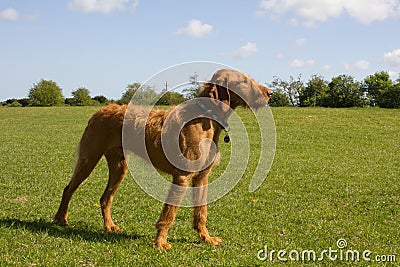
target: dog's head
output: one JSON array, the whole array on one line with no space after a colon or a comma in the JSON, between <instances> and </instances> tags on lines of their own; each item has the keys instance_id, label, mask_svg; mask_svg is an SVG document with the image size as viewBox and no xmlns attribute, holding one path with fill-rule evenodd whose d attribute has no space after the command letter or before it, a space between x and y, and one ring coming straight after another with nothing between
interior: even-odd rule
<instances>
[{"instance_id":1,"label":"dog's head","mask_svg":"<svg viewBox=\"0 0 400 267\"><path fill-rule=\"evenodd\" d=\"M211 80L203 85L203 89L198 96L203 97L209 97L220 101L233 109L239 106L248 107L257 109L263 107L270 101L273 91L264 86L260 85L247 75L235 70L222 69L215 72Z\"/></svg>"}]
</instances>

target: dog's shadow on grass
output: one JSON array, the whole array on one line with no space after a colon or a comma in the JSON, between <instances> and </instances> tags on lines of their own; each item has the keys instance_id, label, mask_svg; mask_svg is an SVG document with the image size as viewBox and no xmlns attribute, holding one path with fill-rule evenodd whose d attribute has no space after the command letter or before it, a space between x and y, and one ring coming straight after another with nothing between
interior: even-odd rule
<instances>
[{"instance_id":1,"label":"dog's shadow on grass","mask_svg":"<svg viewBox=\"0 0 400 267\"><path fill-rule=\"evenodd\" d=\"M135 234L129 234L122 232L117 232L109 233L102 231L98 231L92 230L87 227L67 227L58 225L43 219L35 220L24 220L8 218L6 219L0 219L0 227L15 229L20 229L27 230L34 233L42 233L47 234L54 237L59 237L73 239L83 240L93 242L107 242L116 243L123 240L136 240L145 237Z\"/></svg>"}]
</instances>

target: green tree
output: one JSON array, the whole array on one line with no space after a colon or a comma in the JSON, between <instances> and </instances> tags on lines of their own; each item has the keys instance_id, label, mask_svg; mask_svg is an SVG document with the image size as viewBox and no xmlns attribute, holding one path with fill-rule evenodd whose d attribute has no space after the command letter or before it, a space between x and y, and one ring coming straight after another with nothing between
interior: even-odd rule
<instances>
[{"instance_id":1,"label":"green tree","mask_svg":"<svg viewBox=\"0 0 400 267\"><path fill-rule=\"evenodd\" d=\"M186 99L183 95L177 92L166 92L164 91L160 94L162 94L161 98L157 101L157 105L177 105L185 101Z\"/></svg>"},{"instance_id":2,"label":"green tree","mask_svg":"<svg viewBox=\"0 0 400 267\"><path fill-rule=\"evenodd\" d=\"M23 98L21 99L17 99L18 102L24 107L28 106L32 103L30 103L30 99L28 98Z\"/></svg>"},{"instance_id":3,"label":"green tree","mask_svg":"<svg viewBox=\"0 0 400 267\"><path fill-rule=\"evenodd\" d=\"M141 86L141 84L137 82L129 84L128 84L125 91L122 96L120 100L117 101L118 104L128 104L131 100L134 95Z\"/></svg>"},{"instance_id":4,"label":"green tree","mask_svg":"<svg viewBox=\"0 0 400 267\"><path fill-rule=\"evenodd\" d=\"M71 101L71 105L74 106L89 106L93 104L93 102L90 95L90 91L87 89L83 87L81 87L72 92L73 99L72 97Z\"/></svg>"},{"instance_id":5,"label":"green tree","mask_svg":"<svg viewBox=\"0 0 400 267\"><path fill-rule=\"evenodd\" d=\"M288 96L279 89L275 89L274 93L271 98L269 105L272 107L278 107L287 106L291 106Z\"/></svg>"},{"instance_id":6,"label":"green tree","mask_svg":"<svg viewBox=\"0 0 400 267\"><path fill-rule=\"evenodd\" d=\"M187 100L186 99L183 95L177 92L170 92L170 96L169 97L170 101L170 105L177 105L182 103Z\"/></svg>"},{"instance_id":7,"label":"green tree","mask_svg":"<svg viewBox=\"0 0 400 267\"><path fill-rule=\"evenodd\" d=\"M96 96L92 98L93 101L97 101L98 103L103 104L101 105L107 104L111 101L109 100L104 96L102 95L98 95L100 96Z\"/></svg>"},{"instance_id":8,"label":"green tree","mask_svg":"<svg viewBox=\"0 0 400 267\"><path fill-rule=\"evenodd\" d=\"M13 102L18 102L22 107L26 107L26 106L30 105L30 99L28 98L17 99L13 98L14 99L9 99L2 103L4 105L5 105L9 106L10 104L17 105L16 103Z\"/></svg>"},{"instance_id":9,"label":"green tree","mask_svg":"<svg viewBox=\"0 0 400 267\"><path fill-rule=\"evenodd\" d=\"M133 100L135 104L144 105L154 105L158 98L158 95L155 90L150 87L146 85L142 85L139 83L133 83L128 85L120 100L117 101L118 104L128 104Z\"/></svg>"},{"instance_id":10,"label":"green tree","mask_svg":"<svg viewBox=\"0 0 400 267\"><path fill-rule=\"evenodd\" d=\"M133 99L133 103L135 104L144 105L152 105L156 104L157 101L159 96L155 90L148 86L142 86L138 92L135 95Z\"/></svg>"},{"instance_id":11,"label":"green tree","mask_svg":"<svg viewBox=\"0 0 400 267\"><path fill-rule=\"evenodd\" d=\"M291 75L289 81L285 81L280 78L276 77L275 76L272 82L269 86L275 91L279 91L285 94L289 100L291 105L293 106L297 106L301 105L299 99L301 94L304 90L304 85L302 81L301 80L301 74L299 74L297 78L292 77Z\"/></svg>"},{"instance_id":12,"label":"green tree","mask_svg":"<svg viewBox=\"0 0 400 267\"><path fill-rule=\"evenodd\" d=\"M307 83L303 90L299 96L300 106L304 107L307 106L321 106L322 104L323 99L326 97L326 93L328 89L328 83L320 76L315 75L311 77L311 78Z\"/></svg>"},{"instance_id":13,"label":"green tree","mask_svg":"<svg viewBox=\"0 0 400 267\"><path fill-rule=\"evenodd\" d=\"M182 91L184 95L187 99L192 99L196 98L199 94L202 88L201 84L198 81L198 74L195 72L193 75L189 76L189 79L190 87L186 88L183 90Z\"/></svg>"},{"instance_id":14,"label":"green tree","mask_svg":"<svg viewBox=\"0 0 400 267\"><path fill-rule=\"evenodd\" d=\"M361 85L359 82L355 81L353 77L348 75L340 75L331 79L331 81L328 85L327 95L322 101L323 106L332 107L352 107L356 106L360 107L365 105L365 101L363 97L363 93Z\"/></svg>"},{"instance_id":15,"label":"green tree","mask_svg":"<svg viewBox=\"0 0 400 267\"><path fill-rule=\"evenodd\" d=\"M363 84L363 88L368 94L368 98L370 102L371 105L376 105L380 106L383 104L384 106L383 102L387 103L387 99L383 99L384 95L388 95L389 94L384 92L390 91L393 87L393 83L388 73L383 71L381 72L376 72L376 73L365 78Z\"/></svg>"},{"instance_id":16,"label":"green tree","mask_svg":"<svg viewBox=\"0 0 400 267\"><path fill-rule=\"evenodd\" d=\"M394 85L389 89L381 93L380 99L379 106L383 108L400 108L400 83L398 83Z\"/></svg>"},{"instance_id":17,"label":"green tree","mask_svg":"<svg viewBox=\"0 0 400 267\"><path fill-rule=\"evenodd\" d=\"M22 107L22 104L21 104L16 100L11 103L6 105L8 107Z\"/></svg>"},{"instance_id":18,"label":"green tree","mask_svg":"<svg viewBox=\"0 0 400 267\"><path fill-rule=\"evenodd\" d=\"M61 105L65 102L62 93L62 89L54 81L50 80L46 80L42 79L39 83L35 84L30 90L28 95L30 102L32 106L54 106Z\"/></svg>"}]
</instances>

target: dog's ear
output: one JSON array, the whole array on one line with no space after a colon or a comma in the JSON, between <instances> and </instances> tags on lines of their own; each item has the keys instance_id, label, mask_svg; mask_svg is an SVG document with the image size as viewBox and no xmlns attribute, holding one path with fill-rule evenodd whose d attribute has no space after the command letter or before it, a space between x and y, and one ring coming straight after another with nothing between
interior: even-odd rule
<instances>
[{"instance_id":1,"label":"dog's ear","mask_svg":"<svg viewBox=\"0 0 400 267\"><path fill-rule=\"evenodd\" d=\"M219 94L218 93L218 89L216 84L213 84L209 90L208 93L210 98L217 99L218 99Z\"/></svg>"},{"instance_id":2,"label":"dog's ear","mask_svg":"<svg viewBox=\"0 0 400 267\"><path fill-rule=\"evenodd\" d=\"M224 111L228 111L229 110L230 102L230 94L228 88L227 88L223 86L214 84L209 92L209 95L210 97L220 101L225 104L222 108Z\"/></svg>"},{"instance_id":3,"label":"dog's ear","mask_svg":"<svg viewBox=\"0 0 400 267\"><path fill-rule=\"evenodd\" d=\"M227 88L223 86L217 86L218 88L218 99L222 102L229 106L230 106L230 94L228 88Z\"/></svg>"},{"instance_id":4,"label":"dog's ear","mask_svg":"<svg viewBox=\"0 0 400 267\"><path fill-rule=\"evenodd\" d=\"M230 104L231 99L230 98L230 94L229 90L225 87L221 85L213 83L205 83L203 89L199 94L198 96L201 97L208 97L219 101L222 102L217 105L222 107L222 111L225 112L229 111L231 102ZM222 103L226 104L222 105Z\"/></svg>"}]
</instances>

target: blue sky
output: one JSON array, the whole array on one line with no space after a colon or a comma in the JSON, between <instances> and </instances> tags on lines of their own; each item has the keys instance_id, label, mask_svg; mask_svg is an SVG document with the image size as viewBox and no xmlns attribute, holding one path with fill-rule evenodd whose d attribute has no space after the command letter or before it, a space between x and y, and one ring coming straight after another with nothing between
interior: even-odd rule
<instances>
[{"instance_id":1,"label":"blue sky","mask_svg":"<svg viewBox=\"0 0 400 267\"><path fill-rule=\"evenodd\" d=\"M195 61L211 61L229 65L248 74L261 83L270 82L275 75L285 80L301 73L304 81L314 74L319 74L327 79L340 74L349 74L360 80L377 71L389 71L393 79L398 79L400 71L400 0L259 0L255 1L233 0L209 1L79 0L58 1L44 0L1 0L0 8L0 100L26 97L30 88L41 79L50 79L59 83L65 97L70 97L72 91L80 87L87 87L93 96L102 94L109 98L118 99L130 82L142 82L166 67L184 62Z\"/></svg>"}]
</instances>

